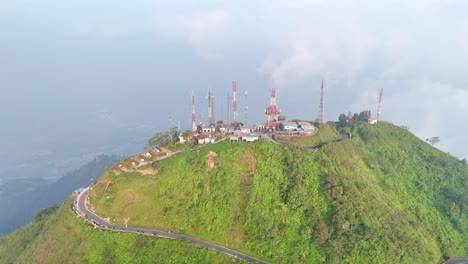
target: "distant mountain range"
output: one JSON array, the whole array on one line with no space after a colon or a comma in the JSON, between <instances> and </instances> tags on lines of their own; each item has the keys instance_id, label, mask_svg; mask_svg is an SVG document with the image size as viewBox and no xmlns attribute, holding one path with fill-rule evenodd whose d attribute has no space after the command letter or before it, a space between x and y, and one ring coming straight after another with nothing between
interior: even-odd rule
<instances>
[{"instance_id":1,"label":"distant mountain range","mask_svg":"<svg viewBox=\"0 0 468 264\"><path fill-rule=\"evenodd\" d=\"M111 165L118 161L120 157L101 155L84 165L78 169L68 173L56 181L50 181L40 178L23 178L6 181L4 184L0 185L0 236L7 234L31 221L35 213L54 204L59 204L75 190L78 188L89 185L91 177L95 181L104 171L102 165L107 164Z\"/></svg>"}]
</instances>

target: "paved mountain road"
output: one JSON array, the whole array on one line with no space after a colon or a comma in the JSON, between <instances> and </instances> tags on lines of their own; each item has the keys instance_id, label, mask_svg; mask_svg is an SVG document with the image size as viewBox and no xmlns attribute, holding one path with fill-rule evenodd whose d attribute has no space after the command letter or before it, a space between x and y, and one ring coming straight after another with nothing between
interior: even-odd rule
<instances>
[{"instance_id":1,"label":"paved mountain road","mask_svg":"<svg viewBox=\"0 0 468 264\"><path fill-rule=\"evenodd\" d=\"M257 263L268 263L242 253L199 239L180 234L177 234L153 229L149 229L130 227L117 226L110 223L88 209L86 205L86 201L90 189L88 186L75 196L75 200L73 208L78 215L97 228L118 232L127 232L156 237L179 240L186 240L200 246L224 253L225 254L245 261Z\"/></svg>"}]
</instances>

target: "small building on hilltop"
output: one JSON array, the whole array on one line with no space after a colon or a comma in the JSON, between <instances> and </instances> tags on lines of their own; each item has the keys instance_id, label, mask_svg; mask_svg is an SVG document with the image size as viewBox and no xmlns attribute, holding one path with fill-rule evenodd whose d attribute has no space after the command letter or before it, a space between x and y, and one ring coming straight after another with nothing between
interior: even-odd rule
<instances>
[{"instance_id":1,"label":"small building on hilltop","mask_svg":"<svg viewBox=\"0 0 468 264\"><path fill-rule=\"evenodd\" d=\"M209 136L207 135L199 135L195 137L196 142L201 145L204 144L214 143L215 141L215 137L210 135Z\"/></svg>"},{"instance_id":2,"label":"small building on hilltop","mask_svg":"<svg viewBox=\"0 0 468 264\"><path fill-rule=\"evenodd\" d=\"M214 127L202 127L202 132L205 133L211 133L215 132L216 128Z\"/></svg>"},{"instance_id":3,"label":"small building on hilltop","mask_svg":"<svg viewBox=\"0 0 468 264\"><path fill-rule=\"evenodd\" d=\"M246 133L250 133L255 131L256 130L256 126L241 126L240 129L241 132Z\"/></svg>"},{"instance_id":4,"label":"small building on hilltop","mask_svg":"<svg viewBox=\"0 0 468 264\"><path fill-rule=\"evenodd\" d=\"M296 122L284 121L286 122L282 122L284 130L288 131L297 130L298 128L298 124Z\"/></svg>"},{"instance_id":5,"label":"small building on hilltop","mask_svg":"<svg viewBox=\"0 0 468 264\"><path fill-rule=\"evenodd\" d=\"M299 122L298 123L298 127L301 128L306 131L312 131L316 130L316 127L310 123L309 122L301 121Z\"/></svg>"},{"instance_id":6,"label":"small building on hilltop","mask_svg":"<svg viewBox=\"0 0 468 264\"><path fill-rule=\"evenodd\" d=\"M183 135L181 134L179 134L178 139L178 143L183 144L186 142L186 141Z\"/></svg>"},{"instance_id":7,"label":"small building on hilltop","mask_svg":"<svg viewBox=\"0 0 468 264\"><path fill-rule=\"evenodd\" d=\"M251 135L244 135L242 138L243 141L248 142L252 142L257 141L259 140L259 136L257 135L253 135L253 134Z\"/></svg>"}]
</instances>

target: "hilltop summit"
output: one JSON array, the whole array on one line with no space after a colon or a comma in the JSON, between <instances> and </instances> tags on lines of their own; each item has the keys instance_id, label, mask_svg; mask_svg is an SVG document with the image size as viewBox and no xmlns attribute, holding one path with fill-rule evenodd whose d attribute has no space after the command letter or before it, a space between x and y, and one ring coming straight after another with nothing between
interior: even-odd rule
<instances>
[{"instance_id":1,"label":"hilltop summit","mask_svg":"<svg viewBox=\"0 0 468 264\"><path fill-rule=\"evenodd\" d=\"M466 164L432 147L404 129L385 123L373 125L357 123L347 128L352 139L326 141L318 152L309 148L276 144L266 141L248 143L224 141L203 147L197 151L184 151L132 171L123 171L116 166L105 173L91 190L90 204L97 214L107 218L116 224L152 228L190 235L222 245L272 263L384 263L436 263L453 256L468 256L468 169ZM59 234L43 228L33 240L33 246L28 247L20 254L34 258L33 250L45 250ZM116 261L125 259L130 252L113 249L108 241L103 244ZM64 222L54 225L65 225L72 229L82 220L68 217ZM20 233L16 232L0 241L0 257L5 249L5 245ZM86 241L85 232L94 232L88 227L79 227L81 231L73 234ZM100 231L106 233L106 240L117 241L123 235ZM79 251L86 251L77 244Z\"/></svg>"}]
</instances>

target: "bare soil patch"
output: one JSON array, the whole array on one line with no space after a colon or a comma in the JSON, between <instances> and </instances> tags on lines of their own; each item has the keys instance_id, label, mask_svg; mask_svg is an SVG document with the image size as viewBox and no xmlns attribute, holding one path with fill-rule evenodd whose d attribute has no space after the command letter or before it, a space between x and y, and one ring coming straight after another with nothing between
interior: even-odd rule
<instances>
[{"instance_id":1,"label":"bare soil patch","mask_svg":"<svg viewBox=\"0 0 468 264\"><path fill-rule=\"evenodd\" d=\"M143 175L154 175L158 174L159 171L155 169L149 168L145 169L141 169L136 171L140 173Z\"/></svg>"},{"instance_id":2,"label":"bare soil patch","mask_svg":"<svg viewBox=\"0 0 468 264\"><path fill-rule=\"evenodd\" d=\"M218 154L214 152L210 151L207 156L208 171L209 171L215 167L215 161L217 160L218 156Z\"/></svg>"}]
</instances>

